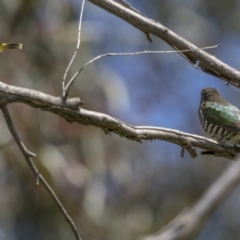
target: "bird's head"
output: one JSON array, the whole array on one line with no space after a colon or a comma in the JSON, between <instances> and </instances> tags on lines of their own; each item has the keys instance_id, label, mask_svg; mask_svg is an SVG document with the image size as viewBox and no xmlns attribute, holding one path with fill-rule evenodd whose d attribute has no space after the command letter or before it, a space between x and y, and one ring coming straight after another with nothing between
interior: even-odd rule
<instances>
[{"instance_id":1,"label":"bird's head","mask_svg":"<svg viewBox=\"0 0 240 240\"><path fill-rule=\"evenodd\" d=\"M206 88L201 91L201 103L208 101L214 101L218 102L221 101L219 102L225 101L217 90L218 89L212 88Z\"/></svg>"}]
</instances>

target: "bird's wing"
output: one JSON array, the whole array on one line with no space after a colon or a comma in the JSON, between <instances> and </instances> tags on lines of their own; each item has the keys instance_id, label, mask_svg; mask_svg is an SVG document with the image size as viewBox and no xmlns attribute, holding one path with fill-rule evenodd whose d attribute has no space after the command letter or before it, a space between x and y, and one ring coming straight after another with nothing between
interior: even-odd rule
<instances>
[{"instance_id":1,"label":"bird's wing","mask_svg":"<svg viewBox=\"0 0 240 240\"><path fill-rule=\"evenodd\" d=\"M207 121L216 124L225 129L231 131L238 133L240 133L240 110L236 107L230 104L229 105L225 105L217 102L213 102L209 101L202 104L202 112Z\"/></svg>"}]
</instances>

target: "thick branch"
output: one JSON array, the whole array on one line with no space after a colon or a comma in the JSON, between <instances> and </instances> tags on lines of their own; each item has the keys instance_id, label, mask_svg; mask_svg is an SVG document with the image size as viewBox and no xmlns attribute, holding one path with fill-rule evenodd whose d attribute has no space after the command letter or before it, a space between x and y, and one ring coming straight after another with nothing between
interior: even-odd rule
<instances>
[{"instance_id":1,"label":"thick branch","mask_svg":"<svg viewBox=\"0 0 240 240\"><path fill-rule=\"evenodd\" d=\"M4 104L8 103L17 102L24 103L35 108L39 108L42 110L54 113L60 116L69 122L77 122L86 125L90 125L98 127L104 130L105 133L114 133L131 140L140 142L143 140L161 140L176 144L187 150L192 157L196 157L196 153L193 147L200 148L211 152L215 155L232 159L236 156L239 150L233 147L220 145L214 140L196 135L186 133L176 130L158 127L142 126L138 126L136 127L125 123L106 114L95 112L77 107L82 104L79 98L68 99L64 103L60 97L55 97L33 90L12 86L0 82L0 103Z\"/></svg>"},{"instance_id":2,"label":"thick branch","mask_svg":"<svg viewBox=\"0 0 240 240\"><path fill-rule=\"evenodd\" d=\"M238 185L240 181L240 157L238 157L237 162L232 163L232 164L220 177L208 190L203 196L192 208L181 214L161 230L159 234L153 237L144 238L146 240L183 240L192 239L201 229L210 216L219 206L223 201L234 189Z\"/></svg>"},{"instance_id":3,"label":"thick branch","mask_svg":"<svg viewBox=\"0 0 240 240\"><path fill-rule=\"evenodd\" d=\"M36 91L29 89L13 86L0 82L0 104L3 105L7 103L16 102L20 102L37 107L48 108L60 107L65 108L63 107L74 109L78 109L79 106L83 105L83 102L79 99L81 98L73 98L69 99L66 101L64 100L60 97L53 97L49 95Z\"/></svg>"},{"instance_id":4,"label":"thick branch","mask_svg":"<svg viewBox=\"0 0 240 240\"><path fill-rule=\"evenodd\" d=\"M224 63L212 55L207 53L202 50L195 50L197 47L175 33L161 24L142 15L137 12L125 7L122 5L111 0L88 0L92 3L121 18L132 25L137 28L141 31L145 33L152 34L160 38L177 50L192 49L193 51L182 53L181 54L196 67L225 81L240 88L240 73L235 69Z\"/></svg>"}]
</instances>

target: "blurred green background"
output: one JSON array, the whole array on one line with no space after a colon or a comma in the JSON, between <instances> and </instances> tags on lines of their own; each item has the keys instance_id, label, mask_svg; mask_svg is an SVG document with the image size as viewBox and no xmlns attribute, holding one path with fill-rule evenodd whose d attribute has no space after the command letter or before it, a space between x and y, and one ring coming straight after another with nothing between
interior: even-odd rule
<instances>
[{"instance_id":1,"label":"blurred green background","mask_svg":"<svg viewBox=\"0 0 240 240\"><path fill-rule=\"evenodd\" d=\"M105 135L103 131L95 127L70 124L52 114L28 107L22 104L11 104L10 110L19 133L26 146L38 156L33 160L59 197L75 222L83 240L107 239L132 240L157 231L188 206L192 205L229 165L231 161L221 158L200 156L192 160L186 152L184 159L180 157L181 149L177 146L161 141L136 143L115 135ZM130 124L167 127L205 136L197 116L201 89L209 86L218 88L225 98L239 107L239 90L226 84L222 81L195 69L178 54L159 54L128 57L111 57L99 60L85 68L73 86L70 95L74 97L79 96L84 102L84 108L109 114ZM7 51L0 55L0 81L10 84L38 90L56 96L61 96L61 83L64 72L76 46L79 13L81 5L81 0L1 0L0 5L0 42L22 42L24 46L23 51ZM34 178L21 153L12 139L1 115L0 128L0 240L13 240L74 239L73 233L49 195L42 186L36 186ZM148 17L158 21L199 47L222 43L221 47L209 52L225 62L238 69L240 65L240 31L239 18L240 2L236 0L222 1L186 0L182 1L172 0L129 0L129 3ZM108 52L130 52L146 50L172 50L163 41L153 36L153 43L149 43L143 33L109 13L87 2L84 11L81 48L70 72L70 76L94 56ZM213 215L197 238L199 240L233 240L240 238L239 218L240 204L240 187L231 196Z\"/></svg>"}]
</instances>

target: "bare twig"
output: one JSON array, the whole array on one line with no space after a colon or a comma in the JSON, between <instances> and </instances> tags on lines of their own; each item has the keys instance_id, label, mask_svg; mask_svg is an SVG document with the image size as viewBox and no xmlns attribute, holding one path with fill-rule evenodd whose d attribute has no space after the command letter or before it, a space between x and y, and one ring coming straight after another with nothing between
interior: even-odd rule
<instances>
[{"instance_id":1,"label":"bare twig","mask_svg":"<svg viewBox=\"0 0 240 240\"><path fill-rule=\"evenodd\" d=\"M15 128L8 110L6 105L5 105L1 107L2 112L9 129L11 133L19 148L23 154L27 162L35 176L36 180L36 183L38 183L38 179L39 173L36 167L31 158L36 156L35 154L27 150L25 146L21 140L20 139L17 133Z\"/></svg>"},{"instance_id":2,"label":"bare twig","mask_svg":"<svg viewBox=\"0 0 240 240\"><path fill-rule=\"evenodd\" d=\"M197 47L158 22L143 16L143 15L129 9L118 3L111 0L88 0L92 3L102 8L129 23L140 30L140 31L149 33L154 35L160 38L171 46L175 49L179 50L186 49L197 49ZM197 50L195 51L191 51L184 53L185 58L192 63L192 65L196 66L203 71L213 75L231 84L240 88L240 72L226 64L221 61L212 55L209 54L202 50ZM184 54L180 52L182 56Z\"/></svg>"},{"instance_id":3,"label":"bare twig","mask_svg":"<svg viewBox=\"0 0 240 240\"><path fill-rule=\"evenodd\" d=\"M149 51L147 50L138 52L126 53L106 53L93 58L89 61L83 65L84 66L80 68L69 81L65 88L65 92L68 94L72 85L78 76L83 70L84 68L95 61L100 59L104 57L123 56L132 56L146 54L166 54L177 53L182 52L182 53L191 51L195 51L197 49L185 49L187 50L183 50L179 51L180 50L172 51ZM216 48L220 46L220 44L217 45L200 48L197 48L203 50Z\"/></svg>"},{"instance_id":4,"label":"bare twig","mask_svg":"<svg viewBox=\"0 0 240 240\"><path fill-rule=\"evenodd\" d=\"M238 185L240 181L240 157L238 157L236 162L232 163L231 165L220 177L208 190L198 202L191 208L178 216L171 222L162 229L157 235L150 237L144 238L144 240L184 240L191 239L201 230L205 223L209 218L212 213L216 210L223 201L234 189Z\"/></svg>"},{"instance_id":5,"label":"bare twig","mask_svg":"<svg viewBox=\"0 0 240 240\"><path fill-rule=\"evenodd\" d=\"M68 91L66 91L65 84L67 76L68 73L71 66L74 61L80 47L81 39L81 30L82 20L83 12L84 8L85 0L82 0L81 10L79 19L78 36L77 44L76 49L66 69L63 77L62 84L62 92L63 90L62 95L63 99L66 99L68 94Z\"/></svg>"},{"instance_id":6,"label":"bare twig","mask_svg":"<svg viewBox=\"0 0 240 240\"><path fill-rule=\"evenodd\" d=\"M66 221L68 222L77 240L81 240L82 239L79 234L75 223L70 216L59 199L58 198L55 193L44 178L40 173L39 175L39 179L40 181L51 196L52 197L54 201L57 205L64 216Z\"/></svg>"},{"instance_id":7,"label":"bare twig","mask_svg":"<svg viewBox=\"0 0 240 240\"><path fill-rule=\"evenodd\" d=\"M32 160L31 158L36 156L36 155L28 150L23 143L17 133L7 107L8 106L4 105L0 107L8 127L12 135L23 155L27 163L30 167L36 179L36 184L39 185L39 180L43 185L46 190L47 190L54 201L57 205L64 216L66 220L69 224L77 240L81 240L81 238L73 221L60 201L56 195L42 175L39 172L36 166Z\"/></svg>"}]
</instances>

